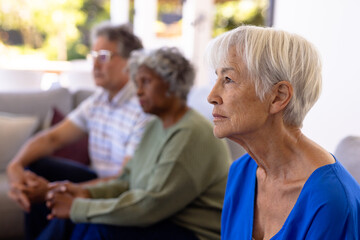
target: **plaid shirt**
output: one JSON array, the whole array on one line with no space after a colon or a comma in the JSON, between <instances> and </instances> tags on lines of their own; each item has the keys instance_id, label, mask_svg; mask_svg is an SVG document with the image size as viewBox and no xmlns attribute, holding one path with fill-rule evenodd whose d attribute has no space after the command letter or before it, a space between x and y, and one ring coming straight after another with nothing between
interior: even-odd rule
<instances>
[{"instance_id":1,"label":"plaid shirt","mask_svg":"<svg viewBox=\"0 0 360 240\"><path fill-rule=\"evenodd\" d=\"M119 173L122 167L124 157L133 155L137 146L141 139L146 123L150 120L150 116L144 113L140 105L136 96L136 88L132 82L128 82L118 94L110 101L108 92L104 90L98 91L87 99L76 109L68 115L68 119L80 128L88 133L89 137L89 150L92 168L97 172L99 176L109 176Z\"/></svg>"}]
</instances>

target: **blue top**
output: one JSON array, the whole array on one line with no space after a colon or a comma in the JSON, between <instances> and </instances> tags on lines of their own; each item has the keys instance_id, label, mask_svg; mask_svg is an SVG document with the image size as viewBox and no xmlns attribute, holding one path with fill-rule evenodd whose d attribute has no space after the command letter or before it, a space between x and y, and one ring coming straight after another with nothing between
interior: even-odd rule
<instances>
[{"instance_id":1,"label":"blue top","mask_svg":"<svg viewBox=\"0 0 360 240\"><path fill-rule=\"evenodd\" d=\"M334 164L325 165L315 170L306 182L303 187L295 205L290 213L281 229L271 240L284 239L289 239L293 240L298 239L330 239L335 240L352 239L360 239L360 186L342 165L337 160ZM222 240L252 240L256 179L257 163L247 154L246 154L233 163L230 169L224 202L222 217L222 230L221 234Z\"/></svg>"}]
</instances>

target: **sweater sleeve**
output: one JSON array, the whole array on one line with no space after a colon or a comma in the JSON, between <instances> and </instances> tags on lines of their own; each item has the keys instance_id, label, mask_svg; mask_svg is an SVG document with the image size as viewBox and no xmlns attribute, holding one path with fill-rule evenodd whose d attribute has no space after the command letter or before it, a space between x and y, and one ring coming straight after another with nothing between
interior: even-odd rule
<instances>
[{"instance_id":1,"label":"sweater sleeve","mask_svg":"<svg viewBox=\"0 0 360 240\"><path fill-rule=\"evenodd\" d=\"M71 210L71 219L75 222L86 222L128 226L146 226L167 218L182 209L196 198L200 193L193 175L183 164L183 158L189 156L189 151L196 151L196 148L192 147L187 140L191 135L185 131L180 131L171 137L159 154L159 158L152 168L151 175L146 188L133 188L120 194L117 198L101 199L76 199L73 204ZM113 188L105 184L102 188ZM108 184L115 184L114 189L116 186L116 180Z\"/></svg>"}]
</instances>

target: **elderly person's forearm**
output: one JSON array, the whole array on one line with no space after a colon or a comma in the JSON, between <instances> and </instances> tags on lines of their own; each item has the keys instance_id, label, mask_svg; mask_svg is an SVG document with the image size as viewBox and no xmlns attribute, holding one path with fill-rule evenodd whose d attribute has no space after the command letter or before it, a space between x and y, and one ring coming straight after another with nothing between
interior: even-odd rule
<instances>
[{"instance_id":1,"label":"elderly person's forearm","mask_svg":"<svg viewBox=\"0 0 360 240\"><path fill-rule=\"evenodd\" d=\"M192 181L190 176L187 176L183 169L180 167L173 171L169 180L165 182L163 186L154 186L154 188L158 188L162 191L157 191L153 189L146 190L138 189L134 189L123 193L117 198L105 199L76 199L73 204L70 215L72 220L76 222L86 222L108 224L134 226L146 226L160 221L169 217L178 211L182 209L194 199L198 194ZM186 176L180 178L175 176Z\"/></svg>"}]
</instances>

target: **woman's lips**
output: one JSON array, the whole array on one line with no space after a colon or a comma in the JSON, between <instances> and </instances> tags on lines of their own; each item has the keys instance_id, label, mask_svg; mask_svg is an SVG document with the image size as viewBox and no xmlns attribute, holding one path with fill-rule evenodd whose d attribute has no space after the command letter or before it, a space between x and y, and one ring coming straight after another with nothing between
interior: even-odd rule
<instances>
[{"instance_id":1,"label":"woman's lips","mask_svg":"<svg viewBox=\"0 0 360 240\"><path fill-rule=\"evenodd\" d=\"M228 117L226 117L223 115L217 113L213 113L213 120L214 122L221 121L227 118Z\"/></svg>"},{"instance_id":2,"label":"woman's lips","mask_svg":"<svg viewBox=\"0 0 360 240\"><path fill-rule=\"evenodd\" d=\"M146 104L146 101L141 99L139 99L140 105L143 106Z\"/></svg>"}]
</instances>

